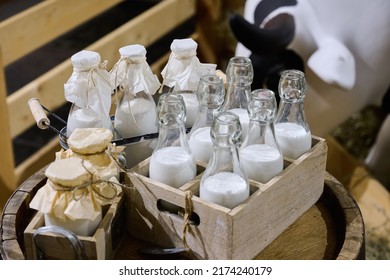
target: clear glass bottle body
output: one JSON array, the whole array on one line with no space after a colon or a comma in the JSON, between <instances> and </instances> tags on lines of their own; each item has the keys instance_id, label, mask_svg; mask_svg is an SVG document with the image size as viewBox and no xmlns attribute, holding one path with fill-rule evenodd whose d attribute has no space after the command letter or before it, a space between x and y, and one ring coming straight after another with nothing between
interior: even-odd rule
<instances>
[{"instance_id":1,"label":"clear glass bottle body","mask_svg":"<svg viewBox=\"0 0 390 280\"><path fill-rule=\"evenodd\" d=\"M112 90L108 71L100 65L100 56L97 52L83 50L73 55L71 58L73 66L73 73L67 82L64 86L65 96L66 100L72 103L68 116L67 123L67 134L69 137L75 128L99 128L101 127L113 130L112 122L109 115L109 111L111 104L111 96Z\"/></svg>"},{"instance_id":2,"label":"clear glass bottle body","mask_svg":"<svg viewBox=\"0 0 390 280\"><path fill-rule=\"evenodd\" d=\"M219 107L222 105L225 95L225 91L223 81L220 77L214 74L201 76L197 90L197 94L199 105L199 112L197 118L188 135L190 147L194 155L196 160L207 164L211 156L213 149L213 145L210 134L211 126L215 116L218 112Z\"/></svg>"},{"instance_id":3,"label":"clear glass bottle body","mask_svg":"<svg viewBox=\"0 0 390 280\"><path fill-rule=\"evenodd\" d=\"M239 150L240 159L242 166L248 177L250 179L257 181L261 183L265 183L281 172L283 171L283 157L276 139L274 129L274 121L277 107L275 95L271 90L265 89L258 89L251 92L248 108L250 119L249 132Z\"/></svg>"},{"instance_id":4,"label":"clear glass bottle body","mask_svg":"<svg viewBox=\"0 0 390 280\"><path fill-rule=\"evenodd\" d=\"M144 46L140 45L129 45L119 49L121 56L120 60L116 63L110 73L112 82L116 88L118 87L123 91L116 108L114 126L119 135L117 138L127 138L158 132L158 125L156 107L153 96L160 86L157 76L152 73L152 71L146 61L146 50Z\"/></svg>"},{"instance_id":5,"label":"clear glass bottle body","mask_svg":"<svg viewBox=\"0 0 390 280\"><path fill-rule=\"evenodd\" d=\"M203 174L200 184L200 198L220 205L229 208L233 208L248 198L250 193L248 179L241 166L238 153L238 148L242 142L242 132L239 118L236 114L229 112L222 112L214 119L211 131L211 135L214 146L213 153L208 165Z\"/></svg>"},{"instance_id":6,"label":"clear glass bottle body","mask_svg":"<svg viewBox=\"0 0 390 280\"><path fill-rule=\"evenodd\" d=\"M159 135L156 148L153 152L150 160L149 173L150 178L176 188L178 188L192 179L196 176L196 162L189 146L184 124L186 111L182 96L175 93L165 93L160 96L157 108L159 123Z\"/></svg>"},{"instance_id":7,"label":"clear glass bottle body","mask_svg":"<svg viewBox=\"0 0 390 280\"><path fill-rule=\"evenodd\" d=\"M284 156L294 159L296 159L311 148L311 132L304 113L304 99L306 92L306 81L304 73L298 70L287 70L282 73L279 84L280 103L275 122L275 131L277 140Z\"/></svg>"},{"instance_id":8,"label":"clear glass bottle body","mask_svg":"<svg viewBox=\"0 0 390 280\"><path fill-rule=\"evenodd\" d=\"M244 138L247 135L249 127L248 103L251 91L251 86L253 79L253 68L252 63L250 59L246 57L237 56L230 59L226 70L226 75L227 85L226 96L223 104L221 107L221 112L227 111L231 111L239 116Z\"/></svg>"}]
</instances>

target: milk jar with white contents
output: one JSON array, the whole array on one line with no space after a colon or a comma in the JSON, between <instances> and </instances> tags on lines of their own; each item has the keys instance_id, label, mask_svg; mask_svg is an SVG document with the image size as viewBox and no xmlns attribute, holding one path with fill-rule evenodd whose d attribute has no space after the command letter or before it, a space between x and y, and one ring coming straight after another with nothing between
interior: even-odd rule
<instances>
[{"instance_id":1,"label":"milk jar with white contents","mask_svg":"<svg viewBox=\"0 0 390 280\"><path fill-rule=\"evenodd\" d=\"M274 121L277 106L275 96L273 91L266 89L258 89L253 91L252 91L249 102L248 107L250 118L249 132L239 150L240 159L243 168L249 179L251 179L261 183L266 183L275 176L283 171L283 157L275 137L273 120Z\"/></svg>"},{"instance_id":2,"label":"milk jar with white contents","mask_svg":"<svg viewBox=\"0 0 390 280\"><path fill-rule=\"evenodd\" d=\"M229 61L226 71L227 88L226 95L224 102L220 110L223 111L231 111L239 116L242 129L244 139L248 133L249 125L249 121L250 121L247 109L248 109L248 102L250 95L251 89L251 85L253 81L253 68L252 63L250 59L246 57L236 56L237 57L232 57Z\"/></svg>"},{"instance_id":3,"label":"milk jar with white contents","mask_svg":"<svg viewBox=\"0 0 390 280\"><path fill-rule=\"evenodd\" d=\"M174 39L170 46L171 54L167 63L161 73L163 79L161 93L174 92L182 96L186 107L186 116L185 127L192 127L197 117L199 104L197 99L196 92L200 78L204 75L209 74L214 74L217 66L214 64L201 63L197 56L197 44L191 37L186 39Z\"/></svg>"},{"instance_id":4,"label":"milk jar with white contents","mask_svg":"<svg viewBox=\"0 0 390 280\"><path fill-rule=\"evenodd\" d=\"M102 219L102 205L107 204L110 200L116 198L120 191L120 188L94 177L89 171L90 163L86 162L79 158L67 158L57 160L51 163L46 170L45 173L47 180L46 184L40 188L29 205L31 208L43 213L46 226L52 225L61 227L72 232L77 235L84 236L92 236Z\"/></svg>"},{"instance_id":5,"label":"milk jar with white contents","mask_svg":"<svg viewBox=\"0 0 390 280\"><path fill-rule=\"evenodd\" d=\"M196 162L189 146L184 124L185 120L185 106L182 96L175 93L165 93L160 96L157 107L159 123L159 135L157 145L150 158L149 173L149 177L157 181L173 187L178 188L193 179L196 175Z\"/></svg>"},{"instance_id":6,"label":"milk jar with white contents","mask_svg":"<svg viewBox=\"0 0 390 280\"><path fill-rule=\"evenodd\" d=\"M71 76L64 85L65 99L72 103L67 120L67 136L70 136L74 129L79 128L90 128L94 127L114 130L110 119L109 112L111 105L111 97L112 89L109 74L105 67L105 63L100 63L101 58L98 52L83 50L73 55L71 59L73 66L73 71Z\"/></svg>"},{"instance_id":7,"label":"milk jar with white contents","mask_svg":"<svg viewBox=\"0 0 390 280\"><path fill-rule=\"evenodd\" d=\"M283 155L292 159L296 159L309 150L310 150L312 143L311 132L304 113L304 99L306 92L306 81L304 73L298 70L287 70L282 72L278 87L280 98L280 103L275 122L275 129L276 137L282 151Z\"/></svg>"},{"instance_id":8,"label":"milk jar with white contents","mask_svg":"<svg viewBox=\"0 0 390 280\"><path fill-rule=\"evenodd\" d=\"M213 150L213 146L210 133L211 127L214 117L218 112L219 107L222 105L224 99L225 91L222 78L214 74L209 74L201 77L197 91L197 95L199 103L199 112L197 118L188 135L190 147L194 155L196 160L207 164L211 156Z\"/></svg>"},{"instance_id":9,"label":"milk jar with white contents","mask_svg":"<svg viewBox=\"0 0 390 280\"><path fill-rule=\"evenodd\" d=\"M127 138L154 133L157 133L158 129L156 105L152 97L160 87L160 83L156 75L152 71L146 60L146 50L144 46L137 44L122 47L118 50L121 56L110 72L111 83L115 86L115 88L120 90L122 94L116 107L114 125L117 133L119 134L117 138Z\"/></svg>"},{"instance_id":10,"label":"milk jar with white contents","mask_svg":"<svg viewBox=\"0 0 390 280\"><path fill-rule=\"evenodd\" d=\"M234 208L248 198L250 193L248 179L241 166L238 153L238 148L242 142L242 131L238 115L230 112L221 112L214 120L211 129L211 135L214 147L212 156L201 178L199 195L202 200L215 203L227 208Z\"/></svg>"}]
</instances>

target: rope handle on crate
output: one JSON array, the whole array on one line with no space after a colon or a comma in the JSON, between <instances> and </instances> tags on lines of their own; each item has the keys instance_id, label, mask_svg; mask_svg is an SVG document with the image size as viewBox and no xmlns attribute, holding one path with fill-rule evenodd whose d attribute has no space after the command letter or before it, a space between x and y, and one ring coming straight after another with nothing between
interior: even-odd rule
<instances>
[{"instance_id":1,"label":"rope handle on crate","mask_svg":"<svg viewBox=\"0 0 390 280\"><path fill-rule=\"evenodd\" d=\"M50 124L50 121L46 114L47 111L47 113L66 125L67 125L67 122L65 121L60 117L56 114L45 107L43 106L37 98L31 98L28 102L29 107L32 114L39 128L45 130L45 129L49 129L60 135L66 139L67 139L67 136L60 131L58 130Z\"/></svg>"},{"instance_id":2,"label":"rope handle on crate","mask_svg":"<svg viewBox=\"0 0 390 280\"><path fill-rule=\"evenodd\" d=\"M57 226L44 226L37 229L33 236L33 240L38 252L38 259L43 260L41 259L45 259L44 253L43 252L38 245L37 239L36 239L40 234L45 233L53 233L58 234L63 236L69 240L72 246L73 250L75 254L79 260L86 260L87 258L83 244L81 242L77 236L72 232L61 227Z\"/></svg>"}]
</instances>

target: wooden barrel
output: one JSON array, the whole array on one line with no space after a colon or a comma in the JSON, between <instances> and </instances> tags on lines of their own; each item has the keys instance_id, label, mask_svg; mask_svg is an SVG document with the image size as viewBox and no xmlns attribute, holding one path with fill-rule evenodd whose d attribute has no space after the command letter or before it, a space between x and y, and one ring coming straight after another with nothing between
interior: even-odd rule
<instances>
[{"instance_id":1,"label":"wooden barrel","mask_svg":"<svg viewBox=\"0 0 390 280\"><path fill-rule=\"evenodd\" d=\"M334 178L326 173L324 185L324 191L318 202L307 211L255 258L258 259L298 259L365 259L365 237L363 220L359 207L344 187ZM26 258L23 236L24 231L36 212L28 207L31 200L39 188L44 185L46 179L43 168L25 181L13 194L9 199L3 211L0 222L0 252L4 260L22 260ZM142 259L146 257L137 252L145 244L126 236L122 242L121 248L115 255L115 259ZM174 258L183 258L177 254Z\"/></svg>"}]
</instances>

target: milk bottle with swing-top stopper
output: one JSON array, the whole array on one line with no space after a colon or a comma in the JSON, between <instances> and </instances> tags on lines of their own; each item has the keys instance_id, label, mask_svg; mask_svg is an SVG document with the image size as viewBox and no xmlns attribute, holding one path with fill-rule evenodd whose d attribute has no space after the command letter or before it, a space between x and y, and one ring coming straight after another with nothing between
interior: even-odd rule
<instances>
[{"instance_id":1,"label":"milk bottle with swing-top stopper","mask_svg":"<svg viewBox=\"0 0 390 280\"><path fill-rule=\"evenodd\" d=\"M201 77L197 91L197 95L199 103L199 112L197 118L188 135L190 147L194 155L196 160L207 164L211 156L213 149L213 145L210 134L211 126L215 116L218 112L218 108L222 105L224 99L225 91L223 81L220 77L214 74L206 75Z\"/></svg>"},{"instance_id":2,"label":"milk bottle with swing-top stopper","mask_svg":"<svg viewBox=\"0 0 390 280\"><path fill-rule=\"evenodd\" d=\"M158 129L156 106L152 96L156 93L160 86L160 82L155 74L153 74L146 60L146 50L144 46L136 44L126 46L119 49L121 57L110 72L111 82L117 90L118 86L122 94L116 107L114 125L116 131L120 136L116 138L128 138L153 133L157 133Z\"/></svg>"},{"instance_id":3,"label":"milk bottle with swing-top stopper","mask_svg":"<svg viewBox=\"0 0 390 280\"><path fill-rule=\"evenodd\" d=\"M101 58L98 52L83 50L73 55L71 59L73 66L73 73L64 86L65 97L67 101L73 103L69 112L67 123L67 136L71 135L75 128L105 128L114 130L110 119L109 112L111 105L111 97L112 89L108 72L105 68L105 64L100 63Z\"/></svg>"},{"instance_id":4,"label":"milk bottle with swing-top stopper","mask_svg":"<svg viewBox=\"0 0 390 280\"><path fill-rule=\"evenodd\" d=\"M304 99L306 92L306 82L304 73L298 70L287 70L282 73L279 83L280 104L275 121L275 129L276 137L283 155L292 159L296 159L311 148L311 132L304 113Z\"/></svg>"},{"instance_id":5,"label":"milk bottle with swing-top stopper","mask_svg":"<svg viewBox=\"0 0 390 280\"><path fill-rule=\"evenodd\" d=\"M185 127L192 127L196 119L199 109L199 105L196 94L197 87L201 76L215 73L216 65L212 64L201 63L196 55L197 53L197 44L191 37L186 39L174 39L170 46L171 50L171 54L169 59L161 74L163 78L161 93L174 92L182 96L186 107L186 116Z\"/></svg>"},{"instance_id":6,"label":"milk bottle with swing-top stopper","mask_svg":"<svg viewBox=\"0 0 390 280\"><path fill-rule=\"evenodd\" d=\"M226 96L223 104L220 109L223 113L223 111L230 111L238 115L240 119L240 121L242 128L243 136L244 138L247 134L249 126L249 117L247 109L248 107L248 102L251 90L251 86L253 79L253 68L252 63L250 59L246 57L237 56L230 59L226 70L226 75L227 85Z\"/></svg>"},{"instance_id":7,"label":"milk bottle with swing-top stopper","mask_svg":"<svg viewBox=\"0 0 390 280\"><path fill-rule=\"evenodd\" d=\"M233 208L248 198L250 193L248 179L241 166L238 153L238 148L242 141L242 133L239 118L237 115L231 112L221 112L214 120L211 129L211 136L214 146L213 154L202 176L200 184L200 198L206 201L212 202L228 208Z\"/></svg>"},{"instance_id":8,"label":"milk bottle with swing-top stopper","mask_svg":"<svg viewBox=\"0 0 390 280\"><path fill-rule=\"evenodd\" d=\"M275 95L271 90L265 89L258 89L251 92L248 108L250 119L249 132L240 148L239 153L242 166L248 177L250 179L263 183L267 182L283 170L283 157L275 137L273 120L274 121L277 105Z\"/></svg>"},{"instance_id":9,"label":"milk bottle with swing-top stopper","mask_svg":"<svg viewBox=\"0 0 390 280\"><path fill-rule=\"evenodd\" d=\"M150 178L173 187L178 188L192 179L196 176L196 162L189 146L184 124L186 113L184 102L181 95L174 93L165 93L160 96L157 107L159 123L159 134L156 148L153 152L150 160L149 173Z\"/></svg>"}]
</instances>

